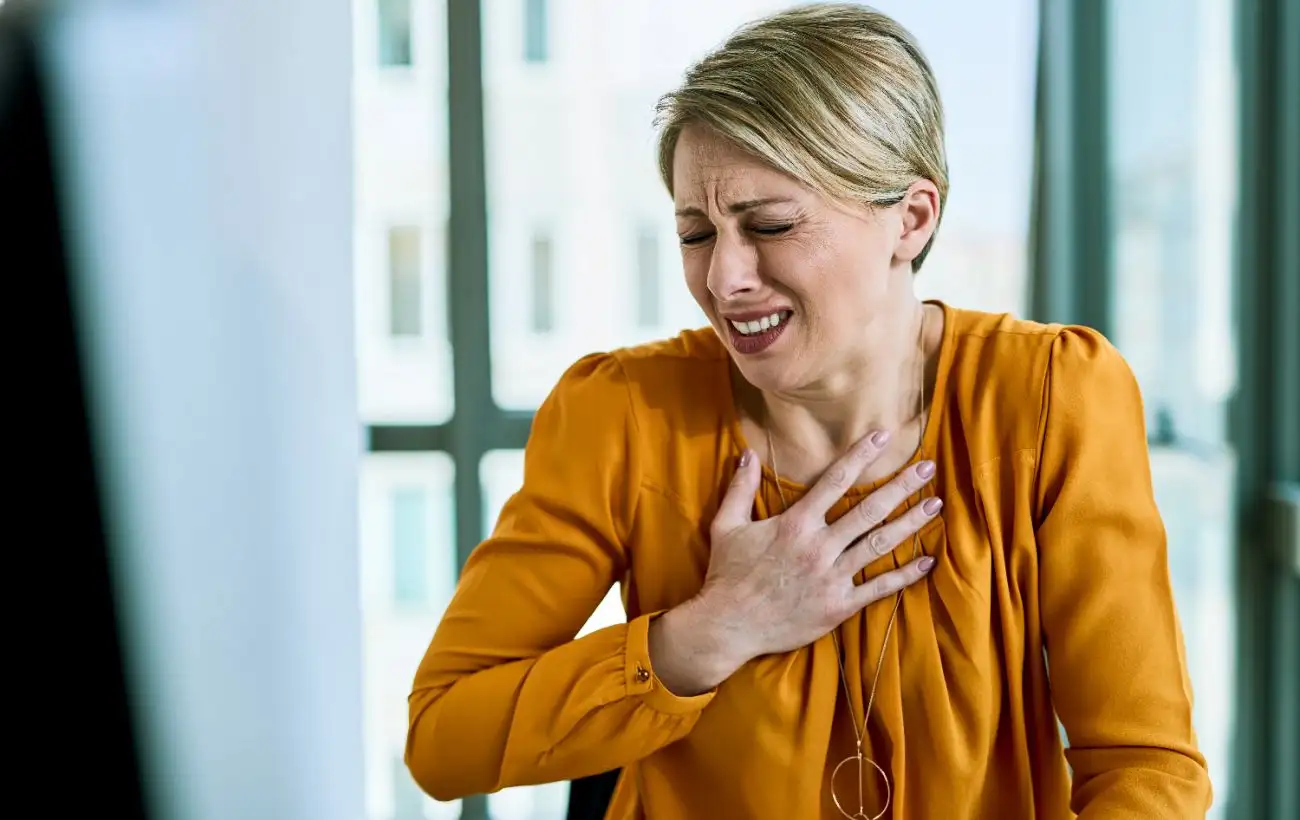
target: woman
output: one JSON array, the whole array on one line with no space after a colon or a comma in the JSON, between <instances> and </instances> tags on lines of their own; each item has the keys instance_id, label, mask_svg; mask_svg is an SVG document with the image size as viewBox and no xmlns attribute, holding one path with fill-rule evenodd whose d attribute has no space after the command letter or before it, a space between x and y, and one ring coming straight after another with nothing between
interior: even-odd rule
<instances>
[{"instance_id":1,"label":"woman","mask_svg":"<svg viewBox=\"0 0 1300 820\"><path fill-rule=\"evenodd\" d=\"M524 487L506 504L493 535L474 552L416 676L406 760L418 783L439 799L622 769L609 818L1020 818L1204 816L1210 782L1192 731L1190 691L1170 587L1163 530L1153 499L1139 393L1127 366L1106 340L1088 329L1041 325L918 301L912 281L934 239L948 188L939 99L931 70L910 35L889 18L853 4L792 9L748 26L701 62L660 105L662 176L674 200L686 283L713 326L660 343L585 357L570 368L538 411L526 455ZM629 622L573 638L614 582L621 584Z\"/></svg>"}]
</instances>

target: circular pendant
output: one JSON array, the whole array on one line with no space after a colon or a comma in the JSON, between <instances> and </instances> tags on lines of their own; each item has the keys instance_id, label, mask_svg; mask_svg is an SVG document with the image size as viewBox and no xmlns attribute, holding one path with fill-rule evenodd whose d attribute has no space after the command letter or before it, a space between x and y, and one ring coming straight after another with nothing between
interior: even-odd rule
<instances>
[{"instance_id":1,"label":"circular pendant","mask_svg":"<svg viewBox=\"0 0 1300 820\"><path fill-rule=\"evenodd\" d=\"M836 766L831 775L831 786L832 798L837 809L847 820L880 820L885 814L889 807L891 796L890 782L887 774L879 764L859 753L843 760ZM883 782L885 797L884 807L876 815L867 815L865 803L865 779L868 765L873 768ZM842 803L837 792L837 779L842 768L851 763L856 763L857 779L857 811L850 813L851 803L847 809L846 804Z\"/></svg>"}]
</instances>

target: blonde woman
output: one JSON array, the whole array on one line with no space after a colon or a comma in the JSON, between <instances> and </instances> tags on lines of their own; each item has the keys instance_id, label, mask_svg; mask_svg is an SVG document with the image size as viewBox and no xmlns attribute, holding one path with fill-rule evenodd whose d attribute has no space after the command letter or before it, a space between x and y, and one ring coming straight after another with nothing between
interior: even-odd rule
<instances>
[{"instance_id":1,"label":"blonde woman","mask_svg":"<svg viewBox=\"0 0 1300 820\"><path fill-rule=\"evenodd\" d=\"M712 325L659 343L588 356L571 366L538 412L526 453L525 478L490 537L473 554L414 680L406 761L419 784L440 799L621 769L610 818L1162 818L1203 817L1210 799L1207 772L1193 734L1191 696L1169 579L1163 528L1153 498L1139 392L1128 367L1108 341L1087 328L1048 326L918 300L912 281L935 239L948 188L940 98L930 67L912 37L892 19L856 4L798 7L751 24L701 61L660 104L660 169L675 209L686 283ZM574 638L612 584L621 583L628 623Z\"/></svg>"}]
</instances>

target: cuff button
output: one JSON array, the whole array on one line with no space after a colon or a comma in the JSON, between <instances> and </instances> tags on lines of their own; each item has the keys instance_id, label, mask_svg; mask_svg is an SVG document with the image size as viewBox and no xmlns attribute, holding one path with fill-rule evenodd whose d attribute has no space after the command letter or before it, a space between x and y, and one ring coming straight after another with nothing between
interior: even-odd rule
<instances>
[{"instance_id":1,"label":"cuff button","mask_svg":"<svg viewBox=\"0 0 1300 820\"><path fill-rule=\"evenodd\" d=\"M646 683L650 678L650 673L642 664L638 663L635 670L635 678L638 683Z\"/></svg>"}]
</instances>

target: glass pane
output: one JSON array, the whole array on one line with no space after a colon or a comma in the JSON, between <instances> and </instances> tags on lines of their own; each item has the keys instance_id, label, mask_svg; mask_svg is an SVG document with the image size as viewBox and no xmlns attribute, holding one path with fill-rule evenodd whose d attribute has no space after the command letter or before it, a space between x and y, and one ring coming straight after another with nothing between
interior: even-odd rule
<instances>
[{"instance_id":1,"label":"glass pane","mask_svg":"<svg viewBox=\"0 0 1300 820\"><path fill-rule=\"evenodd\" d=\"M394 572L394 597L397 605L414 606L426 606L430 598L430 563L429 548L430 500L423 487L396 487L392 493L392 533Z\"/></svg>"},{"instance_id":2,"label":"glass pane","mask_svg":"<svg viewBox=\"0 0 1300 820\"><path fill-rule=\"evenodd\" d=\"M437 423L449 420L453 407L446 285L446 226L447 222L445 6L442 0L354 0L354 256L359 407L362 420L371 423ZM382 67L404 51L410 68L396 71Z\"/></svg>"},{"instance_id":3,"label":"glass pane","mask_svg":"<svg viewBox=\"0 0 1300 820\"><path fill-rule=\"evenodd\" d=\"M377 22L378 64L383 67L410 66L412 61L411 0L377 0Z\"/></svg>"},{"instance_id":4,"label":"glass pane","mask_svg":"<svg viewBox=\"0 0 1300 820\"><path fill-rule=\"evenodd\" d=\"M548 59L548 5L547 0L524 0L524 58L527 62L542 63Z\"/></svg>"},{"instance_id":5,"label":"glass pane","mask_svg":"<svg viewBox=\"0 0 1300 820\"><path fill-rule=\"evenodd\" d=\"M638 327L655 328L661 323L662 277L660 250L663 240L656 228L652 226L642 228L637 238L637 287L635 291L635 308L637 312Z\"/></svg>"},{"instance_id":6,"label":"glass pane","mask_svg":"<svg viewBox=\"0 0 1300 820\"><path fill-rule=\"evenodd\" d=\"M1026 304L1029 209L1032 165L1038 0L999 0L966 4L949 0L874 0L867 4L894 17L916 36L937 77L944 106L950 191L932 253L927 258L917 280L918 291L926 298L939 298L958 306L987 311L1020 313Z\"/></svg>"},{"instance_id":7,"label":"glass pane","mask_svg":"<svg viewBox=\"0 0 1300 820\"><path fill-rule=\"evenodd\" d=\"M654 155L653 108L658 96L674 87L686 67L747 20L791 5L783 0L659 0L536 2L529 0L483 0L484 53L494 397L503 407L535 408L569 363L588 352L665 337L705 322L682 282L671 203L658 177ZM888 0L871 4L895 16L916 33L937 71L948 112L948 152L953 171L952 190L937 243L917 283L923 295L975 308L1017 311L1023 303L1031 149L1036 25L1036 0L997 0L973 5L937 0ZM539 267L537 225L547 225L547 266ZM545 37L544 61L534 61L533 38ZM543 271L549 288L539 287Z\"/></svg>"},{"instance_id":8,"label":"glass pane","mask_svg":"<svg viewBox=\"0 0 1300 820\"><path fill-rule=\"evenodd\" d=\"M541 334L549 333L554 329L555 319L555 290L552 274L552 245L550 237L542 233L533 237L531 263L531 278L532 328L534 333Z\"/></svg>"},{"instance_id":9,"label":"glass pane","mask_svg":"<svg viewBox=\"0 0 1300 820\"><path fill-rule=\"evenodd\" d=\"M1234 460L1226 439L1227 408L1235 387L1235 343L1231 315L1232 225L1235 204L1235 122L1232 0L1203 0L1190 4L1174 0L1113 0L1109 5L1111 49L1110 126L1115 268L1112 338L1131 364L1143 389L1157 498L1167 527L1171 570L1195 693L1195 725L1215 783L1214 817L1222 817L1231 786L1228 745L1232 722L1235 603L1232 594L1232 525L1229 499L1233 498Z\"/></svg>"},{"instance_id":10,"label":"glass pane","mask_svg":"<svg viewBox=\"0 0 1300 820\"><path fill-rule=\"evenodd\" d=\"M490 815L496 820L515 818L522 820L562 820L566 815L569 786L567 782L539 786L508 789L489 797ZM484 493L485 509L484 531L491 533L505 503L523 484L523 451L517 450L490 451L482 459L479 473ZM594 630L627 621L619 591L616 584L578 634L584 635Z\"/></svg>"},{"instance_id":11,"label":"glass pane","mask_svg":"<svg viewBox=\"0 0 1300 820\"><path fill-rule=\"evenodd\" d=\"M367 817L376 820L415 816L416 807L426 818L457 818L457 804L439 804L420 793L402 763L407 723L406 701L417 665L454 590L457 569L454 534L453 465L447 454L370 454L364 457L360 473L360 566L363 636L364 743L366 774Z\"/></svg>"},{"instance_id":12,"label":"glass pane","mask_svg":"<svg viewBox=\"0 0 1300 820\"><path fill-rule=\"evenodd\" d=\"M354 200L354 253L359 409L363 423L435 423L447 420L452 413L451 352L448 338L445 261L447 209L446 150L445 6L438 0L353 0ZM364 749L367 819L459 818L459 801L442 805L422 795L402 763L407 719L405 704L416 667L453 590L456 572L451 461L443 454L369 454L362 459L360 486L360 566L363 614Z\"/></svg>"},{"instance_id":13,"label":"glass pane","mask_svg":"<svg viewBox=\"0 0 1300 820\"><path fill-rule=\"evenodd\" d=\"M393 336L421 336L424 324L423 317L424 310L423 297L420 232L417 227L390 227L388 239L388 259L390 300L390 330Z\"/></svg>"}]
</instances>

